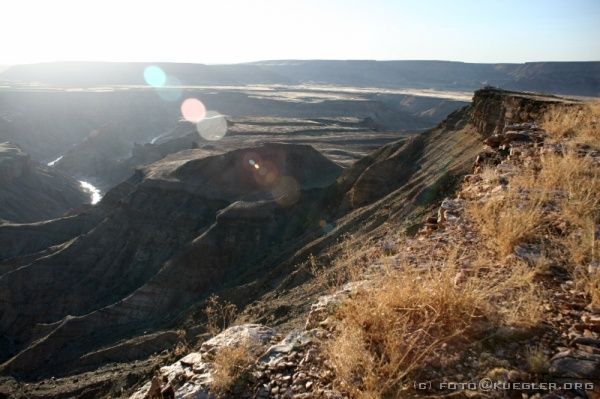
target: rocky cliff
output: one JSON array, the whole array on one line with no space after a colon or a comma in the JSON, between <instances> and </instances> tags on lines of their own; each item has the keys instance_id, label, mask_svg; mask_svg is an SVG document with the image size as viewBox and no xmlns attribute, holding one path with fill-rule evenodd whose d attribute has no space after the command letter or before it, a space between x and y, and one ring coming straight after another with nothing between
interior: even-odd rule
<instances>
[{"instance_id":1,"label":"rocky cliff","mask_svg":"<svg viewBox=\"0 0 600 399\"><path fill-rule=\"evenodd\" d=\"M542 95L533 93L513 92L491 88L480 91L478 96L475 96L473 100L473 116L472 120L475 127L482 135L487 136L494 134L502 133L507 125L518 123L525 123L542 120L543 116L547 113L552 106L559 105L566 107L578 107L582 103L561 97L549 95Z\"/></svg>"},{"instance_id":2,"label":"rocky cliff","mask_svg":"<svg viewBox=\"0 0 600 399\"><path fill-rule=\"evenodd\" d=\"M52 219L63 215L69 211L89 202L89 194L85 193L77 181L61 173L57 172L34 161L16 145L6 142L0 144L0 219L16 223L24 223Z\"/></svg>"}]
</instances>

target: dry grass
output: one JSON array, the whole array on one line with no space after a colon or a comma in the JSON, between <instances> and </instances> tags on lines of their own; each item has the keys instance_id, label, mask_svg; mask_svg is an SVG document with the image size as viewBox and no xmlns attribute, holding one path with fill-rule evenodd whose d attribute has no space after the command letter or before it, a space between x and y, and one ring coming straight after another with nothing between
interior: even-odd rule
<instances>
[{"instance_id":1,"label":"dry grass","mask_svg":"<svg viewBox=\"0 0 600 399\"><path fill-rule=\"evenodd\" d=\"M558 105L551 108L545 113L541 123L542 127L550 133L552 139L557 140L568 138L573 140L578 143L597 145L600 143L600 101L594 101L580 105L570 106Z\"/></svg>"},{"instance_id":2,"label":"dry grass","mask_svg":"<svg viewBox=\"0 0 600 399\"><path fill-rule=\"evenodd\" d=\"M598 256L598 241L595 236L600 216L600 167L589 158L579 157L575 153L569 152L563 156L559 155L549 155L542 157L541 162L542 167L537 182L549 195L553 195L560 216L565 222L567 226L566 234L558 239L567 250L571 261L575 265L583 265L592 261Z\"/></svg>"},{"instance_id":3,"label":"dry grass","mask_svg":"<svg viewBox=\"0 0 600 399\"><path fill-rule=\"evenodd\" d=\"M248 344L244 343L234 347L222 347L216 354L213 363L213 381L211 385L212 390L217 393L223 393L234 390L236 385L242 382L250 366L256 361L256 357L250 349Z\"/></svg>"},{"instance_id":4,"label":"dry grass","mask_svg":"<svg viewBox=\"0 0 600 399\"><path fill-rule=\"evenodd\" d=\"M517 190L511 190L504 196L483 201L473 201L468 204L467 211L468 215L477 225L484 236L488 238L488 246L497 251L502 257L512 253L515 246L528 240L535 236L539 229L542 210L540 200L533 200Z\"/></svg>"},{"instance_id":5,"label":"dry grass","mask_svg":"<svg viewBox=\"0 0 600 399\"><path fill-rule=\"evenodd\" d=\"M596 309L600 309L600 271L596 269L597 270L589 271L588 270L588 274L583 276L579 281L583 281L584 288L589 297L591 306Z\"/></svg>"},{"instance_id":6,"label":"dry grass","mask_svg":"<svg viewBox=\"0 0 600 399\"><path fill-rule=\"evenodd\" d=\"M480 173L481 179L487 183L493 183L497 182L498 178L498 173L495 168L495 167L488 165L484 165Z\"/></svg>"},{"instance_id":7,"label":"dry grass","mask_svg":"<svg viewBox=\"0 0 600 399\"><path fill-rule=\"evenodd\" d=\"M313 277L313 284L323 290L334 292L346 283L352 281L357 281L363 278L369 267L381 260L386 254L386 247L375 244L374 241L361 239L351 235L346 235L336 246L336 253L332 255L334 259L331 263L326 265L320 264L318 259L311 255L308 260L307 265L308 271ZM390 231L388 235L388 241L395 242L399 236Z\"/></svg>"},{"instance_id":8,"label":"dry grass","mask_svg":"<svg viewBox=\"0 0 600 399\"><path fill-rule=\"evenodd\" d=\"M337 313L339 334L326 345L326 352L336 375L336 384L355 398L401 397L400 387L441 356L445 357L452 348L459 351L462 346L493 332L499 323L528 327L538 322L541 316L539 308L540 298L532 294L532 272L519 269L504 280L481 275L477 272L460 283L456 282L457 270L450 258L444 267L423 272L406 267L390 270L382 276L376 288L358 294L347 301Z\"/></svg>"},{"instance_id":9,"label":"dry grass","mask_svg":"<svg viewBox=\"0 0 600 399\"><path fill-rule=\"evenodd\" d=\"M237 306L228 301L222 300L216 295L212 294L208 299L204 311L207 318L206 327L208 332L215 335L224 330L232 324L237 315Z\"/></svg>"},{"instance_id":10,"label":"dry grass","mask_svg":"<svg viewBox=\"0 0 600 399\"><path fill-rule=\"evenodd\" d=\"M547 252L552 254L552 258L572 273L579 288L584 290L593 304L600 305L599 278L587 269L592 265L598 265L599 260L600 202L600 165L590 157L577 152L578 146L584 144L598 149L600 145L600 101L576 106L555 106L545 113L542 124L550 136L550 140L558 145L556 152L541 154L537 170L524 168L508 178L510 191L506 195L478 202L472 201L468 207L468 213L487 241L489 247L494 249L500 257L511 254L516 244L528 241L544 242ZM484 176L493 176L493 171L485 171Z\"/></svg>"},{"instance_id":11,"label":"dry grass","mask_svg":"<svg viewBox=\"0 0 600 399\"><path fill-rule=\"evenodd\" d=\"M500 272L501 275L491 279L490 286L486 288L489 296L501 318L501 323L505 325L526 329L538 326L544 317L541 305L545 295L535 283L534 281L538 271L524 262L520 262L512 265L508 274Z\"/></svg>"},{"instance_id":12,"label":"dry grass","mask_svg":"<svg viewBox=\"0 0 600 399\"><path fill-rule=\"evenodd\" d=\"M542 158L542 169L540 173L540 183L544 185L547 191L553 189L560 194L556 200L560 216L564 221L566 228L561 235L552 236L554 242L562 251L580 289L584 290L593 306L600 306L600 278L593 266L598 264L600 258L599 249L600 240L598 234L600 230L600 166L593 163L591 159L579 157L571 152L563 156L552 155Z\"/></svg>"}]
</instances>

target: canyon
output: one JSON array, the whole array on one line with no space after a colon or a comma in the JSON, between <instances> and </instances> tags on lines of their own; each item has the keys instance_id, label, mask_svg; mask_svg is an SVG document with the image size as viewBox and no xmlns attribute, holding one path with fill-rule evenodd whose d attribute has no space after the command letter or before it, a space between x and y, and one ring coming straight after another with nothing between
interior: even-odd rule
<instances>
[{"instance_id":1,"label":"canyon","mask_svg":"<svg viewBox=\"0 0 600 399\"><path fill-rule=\"evenodd\" d=\"M598 63L512 65L377 64L376 68L406 71L406 76L385 86L375 78L357 77L357 71L372 65L360 62L346 64L333 76L328 62L280 62L251 63L229 68L212 66L162 65L186 85L162 89L142 87L140 65L69 64L73 71L68 82L51 67L43 75L33 65L9 69L0 74L0 142L0 319L0 394L9 397L127 397L146 384L156 370L181 356L181 348L207 342L205 307L212 293L238 306L239 322L269 324L269 337L301 329L322 289L315 286L309 263L331 264L342 255L345 240L385 242L388 227L413 237L479 161L485 140L503 133L506 126L539 120L549 108L582 106L582 99L488 88L472 91L485 81L505 83L508 88L550 90L586 96L598 94L598 85L573 83L568 76L580 76L582 68L597 79ZM205 139L201 122L191 123L180 118L180 101L185 98L200 98L207 108L225 121L226 135L218 140ZM441 67L447 67L448 80L431 91L429 84ZM557 72L567 81L545 85L538 84ZM465 67L473 74L468 80L453 80ZM97 187L95 201L89 192Z\"/></svg>"}]
</instances>

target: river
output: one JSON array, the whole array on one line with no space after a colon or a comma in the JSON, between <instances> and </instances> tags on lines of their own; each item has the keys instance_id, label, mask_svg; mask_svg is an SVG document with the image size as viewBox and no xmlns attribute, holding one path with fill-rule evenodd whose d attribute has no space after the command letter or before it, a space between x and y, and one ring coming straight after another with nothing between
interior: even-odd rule
<instances>
[{"instance_id":1,"label":"river","mask_svg":"<svg viewBox=\"0 0 600 399\"><path fill-rule=\"evenodd\" d=\"M81 188L82 186L83 190L89 193L91 198L91 204L94 205L98 203L101 200L102 196L100 190L90 183L82 180L80 180Z\"/></svg>"},{"instance_id":2,"label":"river","mask_svg":"<svg viewBox=\"0 0 600 399\"><path fill-rule=\"evenodd\" d=\"M86 181L80 180L79 182L81 186L85 192L89 193L92 206L96 204L101 200L102 196L100 190L96 187L90 183ZM49 166L54 167L56 163L60 161L63 157L62 154L61 156L47 164Z\"/></svg>"}]
</instances>

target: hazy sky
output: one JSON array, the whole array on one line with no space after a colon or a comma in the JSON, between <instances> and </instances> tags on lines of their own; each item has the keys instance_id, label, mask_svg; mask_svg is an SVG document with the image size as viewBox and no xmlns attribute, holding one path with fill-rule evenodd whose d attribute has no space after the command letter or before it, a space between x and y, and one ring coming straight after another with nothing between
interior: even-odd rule
<instances>
[{"instance_id":1,"label":"hazy sky","mask_svg":"<svg viewBox=\"0 0 600 399\"><path fill-rule=\"evenodd\" d=\"M600 60L600 0L454 0L450 1L356 0L173 0L163 1L141 0L0 0L0 64L64 60L133 61L155 61L225 63L277 59L434 59L474 62L514 62L556 60Z\"/></svg>"}]
</instances>

